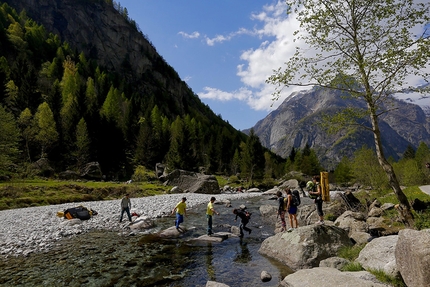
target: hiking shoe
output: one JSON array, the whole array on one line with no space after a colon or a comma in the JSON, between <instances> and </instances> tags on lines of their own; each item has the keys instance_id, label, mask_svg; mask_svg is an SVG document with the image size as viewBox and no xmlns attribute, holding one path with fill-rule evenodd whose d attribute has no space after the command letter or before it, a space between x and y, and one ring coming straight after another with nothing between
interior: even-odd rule
<instances>
[{"instance_id":1,"label":"hiking shoe","mask_svg":"<svg viewBox=\"0 0 430 287\"><path fill-rule=\"evenodd\" d=\"M319 221L315 224L320 225L324 225L324 221Z\"/></svg>"},{"instance_id":2,"label":"hiking shoe","mask_svg":"<svg viewBox=\"0 0 430 287\"><path fill-rule=\"evenodd\" d=\"M251 234L252 230L250 228L249 233L250 234Z\"/></svg>"},{"instance_id":3,"label":"hiking shoe","mask_svg":"<svg viewBox=\"0 0 430 287\"><path fill-rule=\"evenodd\" d=\"M289 232L290 232L294 230L294 228L290 228L286 231Z\"/></svg>"}]
</instances>

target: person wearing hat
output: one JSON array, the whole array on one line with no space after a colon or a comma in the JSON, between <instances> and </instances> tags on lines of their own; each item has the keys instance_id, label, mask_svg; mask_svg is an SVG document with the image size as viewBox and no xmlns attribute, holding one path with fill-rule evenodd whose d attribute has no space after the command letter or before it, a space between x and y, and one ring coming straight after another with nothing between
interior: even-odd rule
<instances>
[{"instance_id":1,"label":"person wearing hat","mask_svg":"<svg viewBox=\"0 0 430 287\"><path fill-rule=\"evenodd\" d=\"M219 215L219 211L218 213L214 208L215 197L211 197L210 201L207 206L207 209L206 214L208 226L207 231L207 235L209 235L209 236L213 234L212 227L212 217L214 213L218 215Z\"/></svg>"},{"instance_id":2,"label":"person wearing hat","mask_svg":"<svg viewBox=\"0 0 430 287\"><path fill-rule=\"evenodd\" d=\"M184 216L186 216L186 197L183 197L182 199L175 207L172 211L172 213L173 215L176 210L176 215L175 226L177 230L179 230L179 226L184 220Z\"/></svg>"}]
</instances>

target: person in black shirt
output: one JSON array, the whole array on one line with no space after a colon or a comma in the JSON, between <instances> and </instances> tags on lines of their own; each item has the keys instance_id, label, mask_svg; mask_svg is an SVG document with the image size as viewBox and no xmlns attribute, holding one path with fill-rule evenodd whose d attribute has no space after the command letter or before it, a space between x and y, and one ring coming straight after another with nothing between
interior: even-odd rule
<instances>
[{"instance_id":1,"label":"person in black shirt","mask_svg":"<svg viewBox=\"0 0 430 287\"><path fill-rule=\"evenodd\" d=\"M250 217L250 213L244 210L238 209L234 209L233 212L236 215L235 220L236 221L238 217L241 219L240 230L240 237L243 237L244 235L243 230L248 231L250 235L251 233L251 229L245 226L249 223Z\"/></svg>"}]
</instances>

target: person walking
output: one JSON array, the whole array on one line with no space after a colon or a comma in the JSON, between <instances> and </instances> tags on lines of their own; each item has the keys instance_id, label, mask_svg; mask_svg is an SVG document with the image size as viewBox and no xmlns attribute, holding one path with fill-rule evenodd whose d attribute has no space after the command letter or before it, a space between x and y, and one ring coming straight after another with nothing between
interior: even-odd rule
<instances>
[{"instance_id":1,"label":"person walking","mask_svg":"<svg viewBox=\"0 0 430 287\"><path fill-rule=\"evenodd\" d=\"M249 223L250 217L251 214L245 210L239 209L234 209L233 212L236 215L235 220L236 222L238 217L241 219L241 223L239 227L240 229L240 236L241 238L245 235L244 234L243 230L248 231L249 234L251 234L252 230L245 226Z\"/></svg>"},{"instance_id":2,"label":"person walking","mask_svg":"<svg viewBox=\"0 0 430 287\"><path fill-rule=\"evenodd\" d=\"M282 226L281 231L282 232L286 230L285 212L285 205L284 198L281 191L277 191L276 196L277 194L278 202L278 209L277 213L279 218L280 216Z\"/></svg>"},{"instance_id":3,"label":"person walking","mask_svg":"<svg viewBox=\"0 0 430 287\"><path fill-rule=\"evenodd\" d=\"M121 203L121 215L119 223L120 222L121 224L124 212L126 212L129 220L131 222L132 220L130 212L131 206L131 201L129 197L129 194L126 194L124 198L122 198Z\"/></svg>"},{"instance_id":4,"label":"person walking","mask_svg":"<svg viewBox=\"0 0 430 287\"><path fill-rule=\"evenodd\" d=\"M290 228L286 231L290 232L295 228L297 228L298 226L297 215L296 217L297 211L298 209L296 205L293 204L293 196L291 191L290 188L286 188L286 193L287 195L286 202L287 200L286 209L288 213ZM294 227L293 223L295 223L295 227Z\"/></svg>"},{"instance_id":5,"label":"person walking","mask_svg":"<svg viewBox=\"0 0 430 287\"><path fill-rule=\"evenodd\" d=\"M176 210L176 215L175 226L178 231L179 231L179 226L184 220L184 216L186 216L186 197L183 197L181 201L176 205L172 211L172 214L174 214Z\"/></svg>"},{"instance_id":6,"label":"person walking","mask_svg":"<svg viewBox=\"0 0 430 287\"><path fill-rule=\"evenodd\" d=\"M316 205L316 209L319 217L319 221L315 224L324 224L324 215L322 207L323 202L322 197L322 191L320 183L320 177L319 175L315 175L312 179L313 183L312 191L309 191L309 195L315 198L314 201Z\"/></svg>"},{"instance_id":7,"label":"person walking","mask_svg":"<svg viewBox=\"0 0 430 287\"><path fill-rule=\"evenodd\" d=\"M213 222L212 217L214 213L218 215L219 215L219 211L218 213L214 208L214 203L216 199L215 197L211 197L210 201L207 206L206 216L207 218L207 235L209 235L209 236L213 234L212 228L212 224Z\"/></svg>"}]
</instances>

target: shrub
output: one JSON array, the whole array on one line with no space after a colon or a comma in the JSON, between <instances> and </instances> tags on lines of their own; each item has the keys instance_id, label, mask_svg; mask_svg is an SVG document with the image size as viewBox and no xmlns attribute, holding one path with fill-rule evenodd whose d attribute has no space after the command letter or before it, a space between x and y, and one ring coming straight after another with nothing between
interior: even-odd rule
<instances>
[{"instance_id":1,"label":"shrub","mask_svg":"<svg viewBox=\"0 0 430 287\"><path fill-rule=\"evenodd\" d=\"M416 229L421 230L430 228L430 212L422 212L418 213L415 213L415 221L414 225Z\"/></svg>"},{"instance_id":2,"label":"shrub","mask_svg":"<svg viewBox=\"0 0 430 287\"><path fill-rule=\"evenodd\" d=\"M132 176L132 180L136 182L142 182L147 181L151 178L149 170L148 172L145 167L140 165L138 166L137 166L133 175Z\"/></svg>"}]
</instances>

